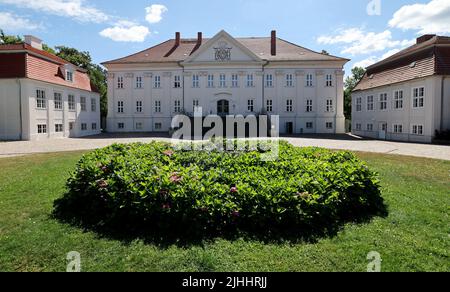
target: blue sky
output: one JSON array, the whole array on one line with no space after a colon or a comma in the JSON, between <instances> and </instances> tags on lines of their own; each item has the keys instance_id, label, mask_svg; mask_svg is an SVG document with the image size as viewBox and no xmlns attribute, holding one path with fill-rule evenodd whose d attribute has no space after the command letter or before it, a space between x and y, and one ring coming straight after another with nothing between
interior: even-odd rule
<instances>
[{"instance_id":1,"label":"blue sky","mask_svg":"<svg viewBox=\"0 0 450 292\"><path fill-rule=\"evenodd\" d=\"M352 59L346 68L347 74L354 65L367 66L413 43L417 36L424 33L434 33L445 35L450 34L450 0L346 0L342 1L330 0L231 0L224 1L210 0L183 0L153 1L135 0L129 1L103 0L0 0L0 26L6 33L23 35L30 34L38 36L51 46L62 45L72 46L84 51L89 51L96 63L125 56L152 46L173 37L175 31L180 31L183 37L195 37L198 31L202 31L207 38L224 29L234 36L269 36L272 29L277 29L279 37L317 51L325 49L332 54Z\"/></svg>"}]
</instances>

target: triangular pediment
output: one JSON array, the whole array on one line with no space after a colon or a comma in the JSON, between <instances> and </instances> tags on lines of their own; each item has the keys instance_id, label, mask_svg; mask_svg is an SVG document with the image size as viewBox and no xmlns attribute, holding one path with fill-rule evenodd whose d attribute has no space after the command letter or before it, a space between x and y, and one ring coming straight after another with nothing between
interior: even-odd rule
<instances>
[{"instance_id":1,"label":"triangular pediment","mask_svg":"<svg viewBox=\"0 0 450 292\"><path fill-rule=\"evenodd\" d=\"M209 40L188 58L184 62L185 64L194 63L224 63L247 62L259 62L263 61L259 57L226 32L222 30L215 36Z\"/></svg>"}]
</instances>

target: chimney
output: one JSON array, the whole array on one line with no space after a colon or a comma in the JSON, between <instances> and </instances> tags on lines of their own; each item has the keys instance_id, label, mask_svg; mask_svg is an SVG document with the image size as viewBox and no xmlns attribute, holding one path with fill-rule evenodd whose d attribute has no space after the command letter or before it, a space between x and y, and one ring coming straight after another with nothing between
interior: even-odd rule
<instances>
[{"instance_id":1,"label":"chimney","mask_svg":"<svg viewBox=\"0 0 450 292\"><path fill-rule=\"evenodd\" d=\"M418 38L417 39L417 44L420 44L425 42L431 39L437 35L434 34L427 34L422 36Z\"/></svg>"},{"instance_id":2,"label":"chimney","mask_svg":"<svg viewBox=\"0 0 450 292\"><path fill-rule=\"evenodd\" d=\"M272 56L276 56L277 52L277 43L276 45L277 41L276 32L274 29L271 33L271 54Z\"/></svg>"},{"instance_id":3,"label":"chimney","mask_svg":"<svg viewBox=\"0 0 450 292\"><path fill-rule=\"evenodd\" d=\"M175 39L175 47L176 47L180 46L181 40L181 34L180 32L176 32Z\"/></svg>"},{"instance_id":4,"label":"chimney","mask_svg":"<svg viewBox=\"0 0 450 292\"><path fill-rule=\"evenodd\" d=\"M37 49L42 50L42 40L34 36L30 35L25 35L24 37L25 43Z\"/></svg>"},{"instance_id":5,"label":"chimney","mask_svg":"<svg viewBox=\"0 0 450 292\"><path fill-rule=\"evenodd\" d=\"M202 32L198 32L197 42L197 46L201 46L203 37L202 34Z\"/></svg>"}]
</instances>

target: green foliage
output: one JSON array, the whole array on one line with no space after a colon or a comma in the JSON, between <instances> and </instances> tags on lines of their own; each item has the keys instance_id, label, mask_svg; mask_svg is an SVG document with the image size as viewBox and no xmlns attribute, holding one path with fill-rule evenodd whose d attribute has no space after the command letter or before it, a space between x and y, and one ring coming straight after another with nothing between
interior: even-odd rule
<instances>
[{"instance_id":1,"label":"green foliage","mask_svg":"<svg viewBox=\"0 0 450 292\"><path fill-rule=\"evenodd\" d=\"M19 44L23 42L22 38L20 36L6 35L2 29L0 29L0 44Z\"/></svg>"},{"instance_id":2,"label":"green foliage","mask_svg":"<svg viewBox=\"0 0 450 292\"><path fill-rule=\"evenodd\" d=\"M366 71L364 68L360 67L354 67L352 70L352 76L347 77L344 84L345 88L344 93L344 113L346 118L350 120L351 120L352 107L352 103L351 96L352 92L356 86L358 82L362 79Z\"/></svg>"},{"instance_id":3,"label":"green foliage","mask_svg":"<svg viewBox=\"0 0 450 292\"><path fill-rule=\"evenodd\" d=\"M201 236L243 231L268 234L281 231L294 232L304 231L313 232L376 214L383 208L377 176L352 154L348 152L336 152L315 148L296 148L285 142L281 142L279 159L272 162L263 162L259 151L183 151L173 149L169 144L154 142L149 144L116 145L87 154L82 158L67 184L68 190L64 197L56 201L54 213L57 217L91 227L127 231L131 230Z\"/></svg>"}]
</instances>

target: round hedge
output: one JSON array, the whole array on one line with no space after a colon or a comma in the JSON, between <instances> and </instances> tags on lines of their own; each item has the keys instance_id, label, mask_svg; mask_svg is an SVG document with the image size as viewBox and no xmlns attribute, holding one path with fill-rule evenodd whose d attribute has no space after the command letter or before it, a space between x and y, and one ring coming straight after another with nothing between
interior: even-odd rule
<instances>
[{"instance_id":1,"label":"round hedge","mask_svg":"<svg viewBox=\"0 0 450 292\"><path fill-rule=\"evenodd\" d=\"M54 213L57 217L90 227L114 229L123 232L152 232L206 236L226 232L244 231L265 233L283 230L300 233L304 230L311 230L330 227L376 214L382 205L377 175L350 152L337 152L316 148L298 148L281 141L278 160L268 162L261 161L261 151L189 151L177 150L167 143L154 142L149 144L115 145L89 153L83 156L67 183L68 190L62 198L56 201Z\"/></svg>"}]
</instances>

